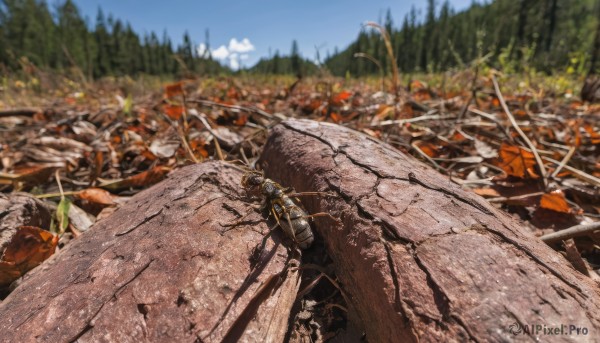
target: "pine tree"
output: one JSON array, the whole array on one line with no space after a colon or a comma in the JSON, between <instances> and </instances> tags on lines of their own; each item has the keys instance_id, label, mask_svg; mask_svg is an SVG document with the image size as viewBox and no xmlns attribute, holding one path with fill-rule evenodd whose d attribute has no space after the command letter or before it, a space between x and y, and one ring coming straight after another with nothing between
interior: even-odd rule
<instances>
[{"instance_id":1,"label":"pine tree","mask_svg":"<svg viewBox=\"0 0 600 343\"><path fill-rule=\"evenodd\" d=\"M292 45L290 56L291 62L291 71L299 78L303 77L302 76L301 63L301 58L299 54L299 50L298 45L296 40L293 40Z\"/></svg>"},{"instance_id":2,"label":"pine tree","mask_svg":"<svg viewBox=\"0 0 600 343\"><path fill-rule=\"evenodd\" d=\"M98 7L98 12L96 20L96 24L94 33L97 49L97 53L95 58L94 75L96 78L111 74L111 65L109 51L110 53L110 40L106 22L102 9Z\"/></svg>"},{"instance_id":3,"label":"pine tree","mask_svg":"<svg viewBox=\"0 0 600 343\"><path fill-rule=\"evenodd\" d=\"M79 10L71 0L66 0L63 4L58 6L57 10L58 24L58 48L63 54L59 54L58 63L58 67L74 67L83 70L87 70L85 51L85 40L87 28L79 13Z\"/></svg>"}]
</instances>

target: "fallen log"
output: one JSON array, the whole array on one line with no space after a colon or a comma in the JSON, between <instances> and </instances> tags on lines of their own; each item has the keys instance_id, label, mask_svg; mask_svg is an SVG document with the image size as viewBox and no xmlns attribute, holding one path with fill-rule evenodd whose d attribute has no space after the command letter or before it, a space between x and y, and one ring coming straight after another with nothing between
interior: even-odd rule
<instances>
[{"instance_id":1,"label":"fallen log","mask_svg":"<svg viewBox=\"0 0 600 343\"><path fill-rule=\"evenodd\" d=\"M303 204L310 213L327 212L341 219L342 224L337 225L327 218L315 218L317 230L335 264L340 285L349 296L351 310L356 312L369 342L476 342L537 341L593 341L600 337L600 296L597 285L571 268L562 256L531 235L521 223L487 203L483 198L462 189L425 165L370 137L336 125L305 120L288 120L275 127L265 147L261 160L267 176L297 191L334 192L338 197L302 197Z\"/></svg>"},{"instance_id":2,"label":"fallen log","mask_svg":"<svg viewBox=\"0 0 600 343\"><path fill-rule=\"evenodd\" d=\"M136 195L125 205L110 216L100 221L62 251L28 274L25 279L0 305L0 342L7 342L98 342L131 342L152 341L175 342L213 342L242 340L252 342L281 342L286 334L289 315L299 287L299 271L287 267L290 258L279 233L275 232L258 260L251 259L252 251L261 241L268 228L260 213L255 212L249 203L241 200L240 178L242 173L228 165L219 163L205 163L184 168L174 173L165 181ZM233 228L227 226L250 212L239 227Z\"/></svg>"}]
</instances>

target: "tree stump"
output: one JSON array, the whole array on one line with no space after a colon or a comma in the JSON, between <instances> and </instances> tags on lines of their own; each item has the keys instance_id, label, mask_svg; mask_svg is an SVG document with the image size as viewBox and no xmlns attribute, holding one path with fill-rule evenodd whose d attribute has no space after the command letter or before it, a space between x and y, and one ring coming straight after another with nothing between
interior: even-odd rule
<instances>
[{"instance_id":1,"label":"tree stump","mask_svg":"<svg viewBox=\"0 0 600 343\"><path fill-rule=\"evenodd\" d=\"M336 274L363 326L369 342L420 342L593 341L600 337L600 297L597 285L574 270L562 256L531 235L521 223L487 203L483 198L462 189L429 167L370 137L337 125L304 120L288 120L275 127L264 149L262 161L267 176L297 191L335 192L336 197L302 197L303 204L310 213L327 212L341 219L342 224L337 225L328 218L315 218L316 226L336 267ZM551 335L542 328L563 330Z\"/></svg>"},{"instance_id":2,"label":"tree stump","mask_svg":"<svg viewBox=\"0 0 600 343\"><path fill-rule=\"evenodd\" d=\"M205 163L180 169L163 182L136 195L123 207L96 225L28 275L21 285L0 304L0 342L143 342L211 342L243 340L248 342L283 341L291 308L299 286L299 273L290 269L284 274L289 258L287 250L280 242L280 235L275 233L258 261L251 260L252 251L261 241L268 228L260 214L255 212L250 204L241 200L240 171L221 163ZM249 212L244 224L232 229L227 226Z\"/></svg>"}]
</instances>

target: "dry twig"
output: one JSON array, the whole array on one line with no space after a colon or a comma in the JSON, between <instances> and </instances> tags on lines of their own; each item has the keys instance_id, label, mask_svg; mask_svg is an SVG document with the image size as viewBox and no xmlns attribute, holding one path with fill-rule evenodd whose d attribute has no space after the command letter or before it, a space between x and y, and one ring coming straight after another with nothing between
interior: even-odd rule
<instances>
[{"instance_id":1,"label":"dry twig","mask_svg":"<svg viewBox=\"0 0 600 343\"><path fill-rule=\"evenodd\" d=\"M544 185L545 188L548 188L547 173L542 160L535 146L527 136L521 129L517 123L514 117L510 111L503 97L501 92L497 81L494 75L492 75L492 79L496 93L502 107L509 119L512 125L529 147L534 155L539 168Z\"/></svg>"}]
</instances>

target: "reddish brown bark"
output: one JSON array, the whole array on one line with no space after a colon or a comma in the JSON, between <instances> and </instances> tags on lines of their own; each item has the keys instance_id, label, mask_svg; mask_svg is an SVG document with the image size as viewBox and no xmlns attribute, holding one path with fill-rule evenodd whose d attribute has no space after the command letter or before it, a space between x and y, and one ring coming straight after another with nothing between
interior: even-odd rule
<instances>
[{"instance_id":1,"label":"reddish brown bark","mask_svg":"<svg viewBox=\"0 0 600 343\"><path fill-rule=\"evenodd\" d=\"M600 333L600 297L597 285L571 268L562 256L531 235L521 223L490 205L481 197L461 189L446 178L423 164L365 135L336 125L303 120L289 120L276 127L269 138L262 157L268 176L299 191L319 191L334 192L338 197L302 198L309 212L327 212L342 219L343 225L337 225L327 218L316 218L317 228L336 266L336 274L364 326L369 342L533 341L593 341ZM589 330L587 335L575 335L511 334L509 327L515 323L522 325L542 325L553 328L562 325L574 325Z\"/></svg>"},{"instance_id":2,"label":"reddish brown bark","mask_svg":"<svg viewBox=\"0 0 600 343\"><path fill-rule=\"evenodd\" d=\"M167 180L136 195L122 208L95 226L31 273L23 283L0 304L0 342L65 342L78 340L84 342L139 342L144 341L181 342L233 340L239 338L248 341L281 341L286 333L289 314L298 288L298 271L289 270L285 275L278 274L285 269L288 258L287 250L279 243L280 234L276 233L255 267L251 266L251 252L261 241L268 228L260 214L254 212L248 203L240 200L239 171L219 163L205 163L184 168L170 176ZM253 213L245 219L251 223L230 230L225 226L249 211Z\"/></svg>"}]
</instances>

